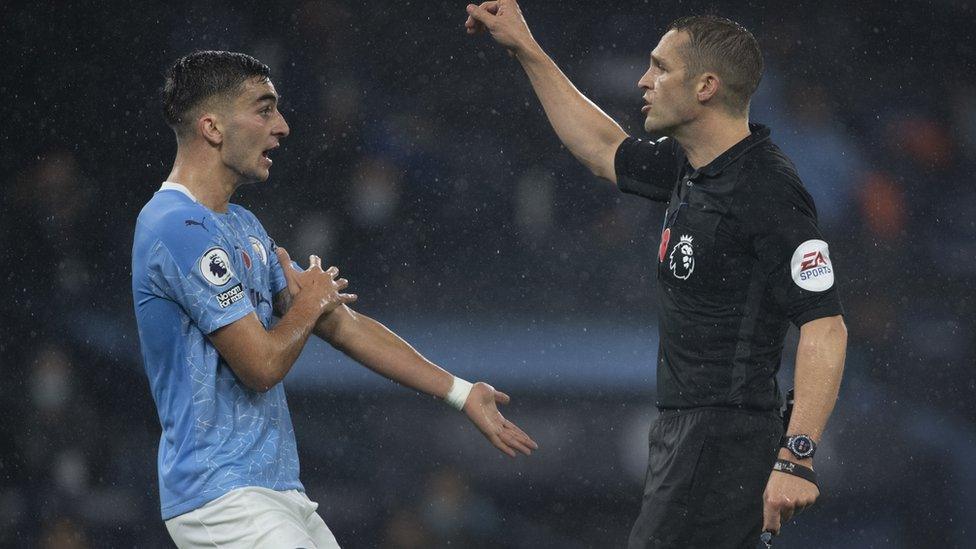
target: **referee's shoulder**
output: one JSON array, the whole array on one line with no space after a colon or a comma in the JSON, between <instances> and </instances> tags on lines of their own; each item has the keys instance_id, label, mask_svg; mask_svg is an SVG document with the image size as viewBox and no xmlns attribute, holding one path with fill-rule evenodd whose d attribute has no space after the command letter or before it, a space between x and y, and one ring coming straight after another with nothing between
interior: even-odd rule
<instances>
[{"instance_id":1,"label":"referee's shoulder","mask_svg":"<svg viewBox=\"0 0 976 549\"><path fill-rule=\"evenodd\" d=\"M812 199L804 187L794 164L782 150L772 142L768 142L759 147L745 159L740 190L752 196L762 197L781 201L794 202L806 205L812 205Z\"/></svg>"}]
</instances>

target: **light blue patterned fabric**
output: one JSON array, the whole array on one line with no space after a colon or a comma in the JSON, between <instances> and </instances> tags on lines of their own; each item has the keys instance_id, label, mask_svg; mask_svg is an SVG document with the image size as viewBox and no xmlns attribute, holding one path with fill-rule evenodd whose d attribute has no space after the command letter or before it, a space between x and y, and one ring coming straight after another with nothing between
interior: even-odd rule
<instances>
[{"instance_id":1,"label":"light blue patterned fabric","mask_svg":"<svg viewBox=\"0 0 976 549\"><path fill-rule=\"evenodd\" d=\"M141 211L136 224L132 258L132 287L143 360L162 428L158 457L158 466L162 519L168 519L197 508L237 487L256 486L277 490L304 489L299 480L299 466L293 428L283 387L280 383L265 393L250 390L236 377L206 335L254 312L267 329L271 324L273 295L287 287L284 274L274 252L274 244L254 214L232 203L226 214L216 213L198 203L183 186L166 182Z\"/></svg>"}]
</instances>

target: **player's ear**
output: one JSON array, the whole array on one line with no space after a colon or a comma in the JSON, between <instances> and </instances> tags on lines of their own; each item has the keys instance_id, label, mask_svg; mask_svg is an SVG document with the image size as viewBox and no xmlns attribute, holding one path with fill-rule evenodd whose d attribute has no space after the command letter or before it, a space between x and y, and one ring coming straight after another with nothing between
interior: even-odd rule
<instances>
[{"instance_id":1,"label":"player's ear","mask_svg":"<svg viewBox=\"0 0 976 549\"><path fill-rule=\"evenodd\" d=\"M210 144L215 146L221 144L223 139L222 132L222 128L218 116L212 112L204 112L197 120L198 129L203 138Z\"/></svg>"},{"instance_id":2,"label":"player's ear","mask_svg":"<svg viewBox=\"0 0 976 549\"><path fill-rule=\"evenodd\" d=\"M696 96L699 102L704 103L715 97L721 85L721 80L715 73L705 72L699 78L696 91Z\"/></svg>"}]
</instances>

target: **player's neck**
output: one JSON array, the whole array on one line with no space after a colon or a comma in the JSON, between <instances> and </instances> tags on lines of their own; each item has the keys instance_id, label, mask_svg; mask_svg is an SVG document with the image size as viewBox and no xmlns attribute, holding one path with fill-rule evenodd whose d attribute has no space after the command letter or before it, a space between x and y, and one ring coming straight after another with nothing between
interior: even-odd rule
<instances>
[{"instance_id":1,"label":"player's neck","mask_svg":"<svg viewBox=\"0 0 976 549\"><path fill-rule=\"evenodd\" d=\"M200 203L212 211L223 213L227 211L230 198L238 186L238 175L229 169L217 158L196 158L191 154L184 151L178 151L176 159L167 180L185 186L196 199Z\"/></svg>"},{"instance_id":2,"label":"player's neck","mask_svg":"<svg viewBox=\"0 0 976 549\"><path fill-rule=\"evenodd\" d=\"M686 154L689 163L693 168L698 169L710 163L733 146L750 135L750 131L747 117L735 118L718 115L704 117L689 124L676 133L675 138L682 146Z\"/></svg>"}]
</instances>

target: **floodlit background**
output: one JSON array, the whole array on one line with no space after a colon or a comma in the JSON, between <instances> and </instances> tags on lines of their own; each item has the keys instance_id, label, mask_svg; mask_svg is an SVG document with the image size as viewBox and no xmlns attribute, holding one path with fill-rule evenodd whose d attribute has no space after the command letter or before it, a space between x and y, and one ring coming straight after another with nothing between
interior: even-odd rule
<instances>
[{"instance_id":1,"label":"floodlit background","mask_svg":"<svg viewBox=\"0 0 976 549\"><path fill-rule=\"evenodd\" d=\"M340 542L346 547L622 547L639 508L648 426L655 415L654 359L657 345L654 264L663 209L593 178L560 146L516 61L486 39L463 34L464 1L15 3L0 8L4 65L1 71L0 314L0 545L14 547L170 547L158 510L156 458L159 425L140 361L128 280L134 217L169 172L176 144L160 113L161 74L175 58L200 48L249 52L270 65L292 132L277 152L270 181L241 189L234 200L252 209L294 257L317 253L341 268L361 298L356 308L388 324L439 364L466 378L486 380L514 396L506 412L541 444L534 456L512 461L490 447L464 418L441 403L375 377L322 344L311 344L286 381L302 462L302 480ZM785 529L777 547L968 547L976 528L976 380L974 350L976 271L976 11L964 1L743 3L524 1L523 10L536 37L576 84L634 135L642 134L638 80L654 45L671 19L712 8L754 30L768 63L751 119L771 126L773 139L792 157L816 204L838 274L851 337L844 386L817 460L824 496ZM789 351L780 374L791 385L793 357Z\"/></svg>"}]
</instances>

